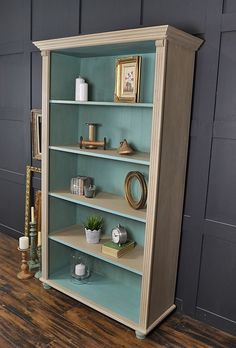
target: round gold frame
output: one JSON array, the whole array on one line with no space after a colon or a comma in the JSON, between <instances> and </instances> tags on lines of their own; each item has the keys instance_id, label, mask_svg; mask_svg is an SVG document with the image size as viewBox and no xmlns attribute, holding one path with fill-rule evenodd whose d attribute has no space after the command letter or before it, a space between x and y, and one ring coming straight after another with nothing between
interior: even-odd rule
<instances>
[{"instance_id":1,"label":"round gold frame","mask_svg":"<svg viewBox=\"0 0 236 348\"><path fill-rule=\"evenodd\" d=\"M127 174L127 175L125 179L124 190L125 188L125 197L130 206L135 209L141 209L145 207L147 198L147 187L145 179L143 174L137 171L132 171ZM141 189L141 196L139 200L137 201L134 199L131 190L131 182L135 177L138 181L140 185Z\"/></svg>"}]
</instances>

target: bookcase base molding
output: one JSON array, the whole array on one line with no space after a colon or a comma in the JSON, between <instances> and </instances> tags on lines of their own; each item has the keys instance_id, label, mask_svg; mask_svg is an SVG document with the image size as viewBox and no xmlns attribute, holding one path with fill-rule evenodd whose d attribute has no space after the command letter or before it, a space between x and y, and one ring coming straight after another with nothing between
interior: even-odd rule
<instances>
[{"instance_id":1,"label":"bookcase base molding","mask_svg":"<svg viewBox=\"0 0 236 348\"><path fill-rule=\"evenodd\" d=\"M52 287L135 330L137 338L142 339L169 314L176 308L174 303L185 184L195 53L203 41L171 26L157 26L33 42L42 52L42 201L42 281L45 287ZM142 203L142 209L134 209L125 198L124 185L125 179L130 172L138 173L147 188L147 201ZM135 246L119 258L102 252L102 245L111 239L111 231L118 227L127 234L127 241L135 241ZM101 238L99 244L87 243L83 224L91 216L98 216L103 223ZM87 81L88 101L75 100L75 80ZM81 185L90 182L96 194L86 198L83 186L71 190L71 178L76 178ZM135 181L129 185L130 197L138 201L142 195L139 184ZM129 154L119 154L121 143L128 144ZM71 260L75 256L84 261L75 266Z\"/></svg>"}]
</instances>

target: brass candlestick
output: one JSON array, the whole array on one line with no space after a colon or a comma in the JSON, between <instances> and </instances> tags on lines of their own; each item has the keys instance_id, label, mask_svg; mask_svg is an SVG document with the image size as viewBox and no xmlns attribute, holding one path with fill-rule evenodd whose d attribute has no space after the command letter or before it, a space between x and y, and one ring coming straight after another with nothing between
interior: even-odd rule
<instances>
[{"instance_id":1,"label":"brass candlestick","mask_svg":"<svg viewBox=\"0 0 236 348\"><path fill-rule=\"evenodd\" d=\"M17 275L18 278L22 280L24 280L29 279L33 277L33 272L32 274L29 270L29 267L27 261L27 252L29 251L29 247L28 249L20 249L18 246L18 249L21 253L22 258L21 265L21 270Z\"/></svg>"}]
</instances>

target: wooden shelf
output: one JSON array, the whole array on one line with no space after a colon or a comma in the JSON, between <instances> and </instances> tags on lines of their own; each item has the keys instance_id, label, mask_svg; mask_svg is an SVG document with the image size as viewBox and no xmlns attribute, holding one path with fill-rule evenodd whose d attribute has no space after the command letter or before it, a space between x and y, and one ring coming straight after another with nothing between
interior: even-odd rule
<instances>
[{"instance_id":1,"label":"wooden shelf","mask_svg":"<svg viewBox=\"0 0 236 348\"><path fill-rule=\"evenodd\" d=\"M91 101L83 102L71 100L50 100L49 102L52 104L62 104L77 105L96 106L102 106L121 107L134 107L149 108L153 108L153 103L125 103L111 102L107 102Z\"/></svg>"},{"instance_id":2,"label":"wooden shelf","mask_svg":"<svg viewBox=\"0 0 236 348\"><path fill-rule=\"evenodd\" d=\"M100 158L103 158L113 160L126 162L131 163L146 165L150 165L150 154L148 153L136 152L135 154L131 155L119 155L116 150L104 150L98 149L94 150L84 149L80 149L79 145L68 145L64 146L50 146L49 148L52 150L65 152L79 154L77 155L82 155Z\"/></svg>"},{"instance_id":3,"label":"wooden shelf","mask_svg":"<svg viewBox=\"0 0 236 348\"><path fill-rule=\"evenodd\" d=\"M83 226L79 225L74 225L62 230L54 232L49 235L49 238L53 240L73 248L81 251L87 254L103 260L107 262L130 271L137 274L142 275L143 271L143 248L137 244L134 249L129 251L129 252L120 258L111 257L101 252L102 244L111 239L111 236L102 236L99 244L90 244L86 242L85 234Z\"/></svg>"},{"instance_id":4,"label":"wooden shelf","mask_svg":"<svg viewBox=\"0 0 236 348\"><path fill-rule=\"evenodd\" d=\"M133 322L138 323L139 318L140 298L141 276L140 279L140 286L138 287L126 284L121 281L118 281L97 273L92 273L90 277L88 278L87 283L79 284L70 276L69 266L68 266L50 275L49 280L46 280L46 283L62 291L63 290L68 295L74 297L87 304L91 305L90 301L92 301L96 304L95 307L111 310L112 312L130 320Z\"/></svg>"},{"instance_id":5,"label":"wooden shelf","mask_svg":"<svg viewBox=\"0 0 236 348\"><path fill-rule=\"evenodd\" d=\"M85 206L93 208L110 213L128 218L145 223L146 219L146 209L135 210L129 206L124 197L105 192L101 192L97 193L96 197L92 198L86 198L85 196L81 196L73 194L71 194L69 190L57 190L49 193L50 196L68 201Z\"/></svg>"}]
</instances>

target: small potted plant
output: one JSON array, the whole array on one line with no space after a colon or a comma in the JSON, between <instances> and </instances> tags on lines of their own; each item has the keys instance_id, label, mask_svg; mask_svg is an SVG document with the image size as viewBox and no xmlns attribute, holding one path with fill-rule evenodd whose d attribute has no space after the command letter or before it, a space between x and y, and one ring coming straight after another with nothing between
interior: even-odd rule
<instances>
[{"instance_id":1,"label":"small potted plant","mask_svg":"<svg viewBox=\"0 0 236 348\"><path fill-rule=\"evenodd\" d=\"M101 232L102 227L103 223L103 218L100 216L93 215L88 217L86 222L84 224L86 236L86 242L94 244L99 243Z\"/></svg>"}]
</instances>

